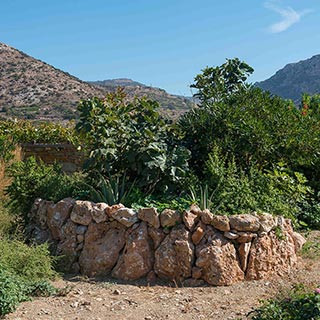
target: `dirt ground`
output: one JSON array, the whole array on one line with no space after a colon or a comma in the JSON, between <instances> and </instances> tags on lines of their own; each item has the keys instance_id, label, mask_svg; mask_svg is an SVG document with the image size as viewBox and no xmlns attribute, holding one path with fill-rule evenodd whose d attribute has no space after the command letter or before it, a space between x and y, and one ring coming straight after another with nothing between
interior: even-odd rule
<instances>
[{"instance_id":1,"label":"dirt ground","mask_svg":"<svg viewBox=\"0 0 320 320\"><path fill-rule=\"evenodd\" d=\"M107 319L114 320L131 319L129 320L177 319L247 319L247 314L254 308L258 306L261 299L266 299L286 292L298 284L304 284L313 289L320 286L320 232L312 232L308 237L307 247L311 246L303 255L296 270L284 278L274 278L270 280L245 282L240 283L227 287L212 287L208 286L198 288L170 286L162 284L151 286L141 282L125 284L109 279L102 281L96 281L80 278L74 278L59 280L53 284L63 289L60 296L55 296L47 298L39 298L29 302L22 303L14 313L6 316L6 320L20 319L41 320L102 320Z\"/></svg>"}]
</instances>

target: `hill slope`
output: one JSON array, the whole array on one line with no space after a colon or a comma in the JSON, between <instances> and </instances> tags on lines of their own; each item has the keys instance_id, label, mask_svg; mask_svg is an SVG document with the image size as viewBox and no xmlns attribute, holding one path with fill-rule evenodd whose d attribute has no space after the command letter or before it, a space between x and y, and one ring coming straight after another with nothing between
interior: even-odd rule
<instances>
[{"instance_id":1,"label":"hill slope","mask_svg":"<svg viewBox=\"0 0 320 320\"><path fill-rule=\"evenodd\" d=\"M299 102L303 93L307 93L311 94L320 93L320 55L316 55L311 58L294 63L289 64L280 70L276 72L276 74L266 80L261 82L257 82L255 85L276 95L293 100Z\"/></svg>"},{"instance_id":2,"label":"hill slope","mask_svg":"<svg viewBox=\"0 0 320 320\"><path fill-rule=\"evenodd\" d=\"M31 57L20 51L0 42L0 116L36 119L57 120L75 118L77 117L76 108L79 100L89 98L95 96L102 97L108 92L115 91L117 86L124 86L130 98L136 95L140 96L147 95L149 98L157 100L165 113L179 113L189 109L191 105L191 101L186 98L171 95L160 89L148 87L128 79L115 80L110 80L105 82L89 83L83 81L46 63Z\"/></svg>"}]
</instances>

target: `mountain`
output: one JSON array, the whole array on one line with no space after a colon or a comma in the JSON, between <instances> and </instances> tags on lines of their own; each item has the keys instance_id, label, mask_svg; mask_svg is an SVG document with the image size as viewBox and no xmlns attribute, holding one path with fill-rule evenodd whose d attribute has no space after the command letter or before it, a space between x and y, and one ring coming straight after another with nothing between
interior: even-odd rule
<instances>
[{"instance_id":1,"label":"mountain","mask_svg":"<svg viewBox=\"0 0 320 320\"><path fill-rule=\"evenodd\" d=\"M103 97L108 92L114 92L118 86L123 86L131 99L135 95L142 96L144 95L159 102L162 112L173 116L190 109L192 103L190 99L183 97L171 95L161 89L149 87L134 81L127 79L121 79L100 81L88 83L77 78L46 63L29 56L22 52L5 44L0 42L0 117L13 117L46 120L56 120L69 119L77 117L76 107L81 99L86 99L94 96Z\"/></svg>"},{"instance_id":2,"label":"mountain","mask_svg":"<svg viewBox=\"0 0 320 320\"><path fill-rule=\"evenodd\" d=\"M136 96L140 97L145 96L149 98L158 102L163 110L163 112L170 116L176 117L178 115L192 108L193 102L191 97L187 97L169 94L165 90L145 85L141 83L132 80L130 79L123 78L119 79L106 80L98 81L93 81L88 83L104 89L110 92L114 92L118 87L123 87L128 96L132 98Z\"/></svg>"},{"instance_id":3,"label":"mountain","mask_svg":"<svg viewBox=\"0 0 320 320\"><path fill-rule=\"evenodd\" d=\"M294 63L287 64L285 67L278 71L271 77L265 81L257 82L255 85L274 94L287 99L291 99L298 103L300 100L303 93L307 93L311 94L320 93L320 55L316 55L311 58Z\"/></svg>"}]
</instances>

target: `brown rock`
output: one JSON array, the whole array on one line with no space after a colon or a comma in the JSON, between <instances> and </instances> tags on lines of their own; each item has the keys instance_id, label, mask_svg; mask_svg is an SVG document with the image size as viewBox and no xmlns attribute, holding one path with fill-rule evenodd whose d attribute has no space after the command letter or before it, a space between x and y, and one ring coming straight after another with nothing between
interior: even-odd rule
<instances>
[{"instance_id":1,"label":"brown rock","mask_svg":"<svg viewBox=\"0 0 320 320\"><path fill-rule=\"evenodd\" d=\"M201 220L204 224L211 225L213 222L213 214L207 209L206 209L202 212L201 216Z\"/></svg>"},{"instance_id":2,"label":"brown rock","mask_svg":"<svg viewBox=\"0 0 320 320\"><path fill-rule=\"evenodd\" d=\"M165 209L160 215L160 218L161 226L165 228L168 227L173 227L181 223L181 215L178 211L169 209Z\"/></svg>"},{"instance_id":3,"label":"brown rock","mask_svg":"<svg viewBox=\"0 0 320 320\"><path fill-rule=\"evenodd\" d=\"M228 231L224 232L224 237L228 238L226 239L234 240L238 238L239 238L239 236L236 231L232 230L230 231Z\"/></svg>"},{"instance_id":4,"label":"brown rock","mask_svg":"<svg viewBox=\"0 0 320 320\"><path fill-rule=\"evenodd\" d=\"M260 221L260 226L259 233L263 232L264 233L268 233L272 230L277 226L277 218L271 215L271 214L264 213L259 215L258 214L259 223Z\"/></svg>"},{"instance_id":5,"label":"brown rock","mask_svg":"<svg viewBox=\"0 0 320 320\"><path fill-rule=\"evenodd\" d=\"M143 221L147 222L150 226L156 228L156 229L160 227L160 221L158 213L156 208L140 208L138 214L138 218Z\"/></svg>"},{"instance_id":6,"label":"brown rock","mask_svg":"<svg viewBox=\"0 0 320 320\"><path fill-rule=\"evenodd\" d=\"M244 242L246 243L241 243L238 250L239 254L241 269L244 271L242 272L246 272L248 263L248 259L250 251L251 246L251 242Z\"/></svg>"},{"instance_id":7,"label":"brown rock","mask_svg":"<svg viewBox=\"0 0 320 320\"><path fill-rule=\"evenodd\" d=\"M170 233L164 240L158 248L155 253L155 261L154 270L159 277L172 280L181 280L185 278L189 278L191 275L192 267L194 259L194 247L192 243L189 239L190 235L189 230L188 232L182 224L172 229Z\"/></svg>"},{"instance_id":8,"label":"brown rock","mask_svg":"<svg viewBox=\"0 0 320 320\"><path fill-rule=\"evenodd\" d=\"M163 230L161 229L156 229L152 227L148 227L148 233L151 238L153 242L153 248L156 249L157 249L166 236Z\"/></svg>"},{"instance_id":9,"label":"brown rock","mask_svg":"<svg viewBox=\"0 0 320 320\"><path fill-rule=\"evenodd\" d=\"M190 278L183 281L183 286L186 287L200 287L204 286L205 282L203 280L199 279L196 279Z\"/></svg>"},{"instance_id":10,"label":"brown rock","mask_svg":"<svg viewBox=\"0 0 320 320\"><path fill-rule=\"evenodd\" d=\"M154 254L151 241L148 234L147 228L147 224L143 221L138 228L128 235L125 247L123 252L119 259L117 264L112 272L112 276L119 279L128 280L135 280L145 276L150 272L153 266L154 260Z\"/></svg>"},{"instance_id":11,"label":"brown rock","mask_svg":"<svg viewBox=\"0 0 320 320\"><path fill-rule=\"evenodd\" d=\"M202 269L202 278L211 285L230 285L244 279L244 274L239 265L235 248L233 244L221 235L221 233L214 230L211 226L207 226L205 235L200 243L196 248L196 266Z\"/></svg>"},{"instance_id":12,"label":"brown rock","mask_svg":"<svg viewBox=\"0 0 320 320\"><path fill-rule=\"evenodd\" d=\"M250 242L257 237L257 234L256 233L246 232L238 232L239 237L237 238L237 242L240 243L245 243Z\"/></svg>"},{"instance_id":13,"label":"brown rock","mask_svg":"<svg viewBox=\"0 0 320 320\"><path fill-rule=\"evenodd\" d=\"M116 212L121 208L124 208L124 204L123 206L120 202L120 204L116 204L111 206L109 206L106 208L106 212L109 218L112 218L112 215Z\"/></svg>"},{"instance_id":14,"label":"brown rock","mask_svg":"<svg viewBox=\"0 0 320 320\"><path fill-rule=\"evenodd\" d=\"M288 232L284 231L283 240L279 239L276 235L274 231L271 231L269 235L265 235L254 240L251 247L248 265L246 275L246 279L251 280L266 279L276 274L281 275L288 273L298 260L295 251L295 244Z\"/></svg>"},{"instance_id":15,"label":"brown rock","mask_svg":"<svg viewBox=\"0 0 320 320\"><path fill-rule=\"evenodd\" d=\"M97 223L91 223L88 228L85 237L84 247L79 258L79 263L82 273L89 276L102 275L108 275L118 261L119 254L125 244L125 228L118 223L114 224L112 229L109 224L103 223L95 224Z\"/></svg>"},{"instance_id":16,"label":"brown rock","mask_svg":"<svg viewBox=\"0 0 320 320\"><path fill-rule=\"evenodd\" d=\"M95 222L98 223L104 222L108 220L108 216L106 212L106 210L108 207L108 205L104 203L98 203L93 205L92 217Z\"/></svg>"},{"instance_id":17,"label":"brown rock","mask_svg":"<svg viewBox=\"0 0 320 320\"><path fill-rule=\"evenodd\" d=\"M233 215L229 217L230 223L231 228L236 230L239 231L243 231L256 232L258 231L260 227L260 223L258 217L248 214L243 214L239 215Z\"/></svg>"},{"instance_id":18,"label":"brown rock","mask_svg":"<svg viewBox=\"0 0 320 320\"><path fill-rule=\"evenodd\" d=\"M147 278L147 282L152 284L156 282L157 281L157 277L155 272L152 270L148 273Z\"/></svg>"},{"instance_id":19,"label":"brown rock","mask_svg":"<svg viewBox=\"0 0 320 320\"><path fill-rule=\"evenodd\" d=\"M196 223L197 223L198 217L198 216L194 214L189 211L184 211L182 217L184 223L188 230L192 231L193 230Z\"/></svg>"},{"instance_id":20,"label":"brown rock","mask_svg":"<svg viewBox=\"0 0 320 320\"><path fill-rule=\"evenodd\" d=\"M192 278L196 279L200 279L202 276L202 269L197 267L193 267L192 270Z\"/></svg>"},{"instance_id":21,"label":"brown rock","mask_svg":"<svg viewBox=\"0 0 320 320\"><path fill-rule=\"evenodd\" d=\"M94 202L87 201L77 200L72 210L70 217L71 220L76 223L82 225L86 225L86 226L90 224L92 220L92 215L94 210L93 205L94 207Z\"/></svg>"},{"instance_id":22,"label":"brown rock","mask_svg":"<svg viewBox=\"0 0 320 320\"><path fill-rule=\"evenodd\" d=\"M138 222L138 217L136 212L133 211L135 210L128 208L121 208L112 214L112 218L116 220L122 224L127 227L130 227L137 222Z\"/></svg>"},{"instance_id":23,"label":"brown rock","mask_svg":"<svg viewBox=\"0 0 320 320\"><path fill-rule=\"evenodd\" d=\"M60 239L61 237L61 229L63 225L70 216L70 214L76 201L70 198L67 198L62 200L55 204L51 204L47 209L47 223L50 230L54 239Z\"/></svg>"},{"instance_id":24,"label":"brown rock","mask_svg":"<svg viewBox=\"0 0 320 320\"><path fill-rule=\"evenodd\" d=\"M306 239L300 234L296 232L293 232L292 235L293 240L295 245L295 249L296 253L300 251L305 243L306 243Z\"/></svg>"},{"instance_id":25,"label":"brown rock","mask_svg":"<svg viewBox=\"0 0 320 320\"><path fill-rule=\"evenodd\" d=\"M48 208L54 203L51 201L49 201L39 198L37 199L36 199L28 215L29 221L35 223L35 225L43 230L47 229L47 214Z\"/></svg>"},{"instance_id":26,"label":"brown rock","mask_svg":"<svg viewBox=\"0 0 320 320\"><path fill-rule=\"evenodd\" d=\"M192 240L195 245L197 245L202 239L204 235L205 229L205 225L204 225L201 223L199 223L192 235Z\"/></svg>"},{"instance_id":27,"label":"brown rock","mask_svg":"<svg viewBox=\"0 0 320 320\"><path fill-rule=\"evenodd\" d=\"M212 220L211 224L218 230L225 232L226 231L230 231L229 219L228 216L224 215L214 215L212 219Z\"/></svg>"},{"instance_id":28,"label":"brown rock","mask_svg":"<svg viewBox=\"0 0 320 320\"><path fill-rule=\"evenodd\" d=\"M194 214L198 216L199 218L202 214L202 211L198 205L194 204L192 204L189 211Z\"/></svg>"}]
</instances>

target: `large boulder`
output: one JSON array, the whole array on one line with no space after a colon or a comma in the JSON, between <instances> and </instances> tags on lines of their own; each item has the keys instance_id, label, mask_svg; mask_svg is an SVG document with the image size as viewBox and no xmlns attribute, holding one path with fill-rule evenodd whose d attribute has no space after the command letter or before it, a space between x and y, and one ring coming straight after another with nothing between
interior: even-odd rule
<instances>
[{"instance_id":1,"label":"large boulder","mask_svg":"<svg viewBox=\"0 0 320 320\"><path fill-rule=\"evenodd\" d=\"M47 224L51 232L53 239L61 239L61 229L64 224L70 216L70 215L75 204L75 200L71 198L67 198L62 200L55 204L51 204L47 209Z\"/></svg>"},{"instance_id":2,"label":"large boulder","mask_svg":"<svg viewBox=\"0 0 320 320\"><path fill-rule=\"evenodd\" d=\"M90 224L92 220L92 216L94 211L94 203L89 201L76 200L75 204L71 213L70 218L73 222L82 225L86 225L86 226Z\"/></svg>"},{"instance_id":3,"label":"large boulder","mask_svg":"<svg viewBox=\"0 0 320 320\"><path fill-rule=\"evenodd\" d=\"M128 280L135 280L145 276L152 270L154 259L153 245L151 240L148 234L147 226L145 222L141 222L139 226L132 231L131 232L127 232L126 243L124 250L112 272L112 276L119 279Z\"/></svg>"},{"instance_id":4,"label":"large boulder","mask_svg":"<svg viewBox=\"0 0 320 320\"><path fill-rule=\"evenodd\" d=\"M161 278L172 280L176 280L180 281L186 278L191 277L192 271L192 267L194 260L194 246L190 239L190 233L185 229L184 225L180 225L173 228L169 235L163 240L161 244L158 248L155 253L155 262L154 269L157 275Z\"/></svg>"},{"instance_id":5,"label":"large boulder","mask_svg":"<svg viewBox=\"0 0 320 320\"><path fill-rule=\"evenodd\" d=\"M232 242L223 237L221 233L210 226L206 227L205 235L201 241L196 247L196 266L201 269L202 278L207 282L212 285L224 286L233 284L244 279L244 274L240 267L235 247Z\"/></svg>"},{"instance_id":6,"label":"large boulder","mask_svg":"<svg viewBox=\"0 0 320 320\"><path fill-rule=\"evenodd\" d=\"M105 275L109 274L117 262L119 257L119 253L123 248L125 244L125 227L117 222L108 224L104 223L96 224L98 223L91 223L88 228L85 234L84 246L81 254L79 258L79 263L82 273L89 276L101 275Z\"/></svg>"},{"instance_id":7,"label":"large boulder","mask_svg":"<svg viewBox=\"0 0 320 320\"><path fill-rule=\"evenodd\" d=\"M251 232L256 232L260 229L260 225L259 218L256 216L249 214L243 214L239 215L233 215L229 217L230 225L231 229L238 230L236 231Z\"/></svg>"}]
</instances>

